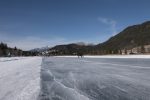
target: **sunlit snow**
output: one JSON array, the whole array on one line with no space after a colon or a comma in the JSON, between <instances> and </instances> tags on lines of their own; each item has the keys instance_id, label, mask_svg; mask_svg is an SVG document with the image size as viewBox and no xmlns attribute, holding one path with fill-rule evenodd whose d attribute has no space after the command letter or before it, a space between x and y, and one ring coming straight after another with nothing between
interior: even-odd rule
<instances>
[{"instance_id":1,"label":"sunlit snow","mask_svg":"<svg viewBox=\"0 0 150 100\"><path fill-rule=\"evenodd\" d=\"M0 100L36 100L39 94L40 88L40 74L41 62L41 58L39 57L16 57L12 58L0 58Z\"/></svg>"}]
</instances>

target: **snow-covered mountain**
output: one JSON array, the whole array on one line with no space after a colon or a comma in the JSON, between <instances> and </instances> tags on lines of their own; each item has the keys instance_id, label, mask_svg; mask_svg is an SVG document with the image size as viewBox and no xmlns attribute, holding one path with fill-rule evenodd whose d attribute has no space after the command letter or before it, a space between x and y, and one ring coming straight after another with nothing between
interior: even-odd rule
<instances>
[{"instance_id":1,"label":"snow-covered mountain","mask_svg":"<svg viewBox=\"0 0 150 100\"><path fill-rule=\"evenodd\" d=\"M46 46L47 47L37 48L31 50L29 51L36 52L41 52L46 51L50 49L50 47Z\"/></svg>"}]
</instances>

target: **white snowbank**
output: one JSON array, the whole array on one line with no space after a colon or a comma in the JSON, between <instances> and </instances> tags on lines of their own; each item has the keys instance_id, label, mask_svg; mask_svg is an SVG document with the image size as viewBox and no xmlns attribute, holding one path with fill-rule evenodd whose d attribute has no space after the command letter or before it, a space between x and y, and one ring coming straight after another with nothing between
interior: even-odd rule
<instances>
[{"instance_id":1,"label":"white snowbank","mask_svg":"<svg viewBox=\"0 0 150 100\"><path fill-rule=\"evenodd\" d=\"M41 64L42 58L38 57L14 57L10 58L0 58L0 100L36 100L39 94L40 88L40 74Z\"/></svg>"}]
</instances>

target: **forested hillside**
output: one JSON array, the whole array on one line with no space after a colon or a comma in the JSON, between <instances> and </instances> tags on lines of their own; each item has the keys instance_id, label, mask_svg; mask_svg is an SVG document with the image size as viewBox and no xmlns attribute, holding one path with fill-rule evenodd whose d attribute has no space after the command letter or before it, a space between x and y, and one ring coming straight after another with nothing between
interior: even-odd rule
<instances>
[{"instance_id":1,"label":"forested hillside","mask_svg":"<svg viewBox=\"0 0 150 100\"><path fill-rule=\"evenodd\" d=\"M36 52L24 51L20 49L16 48L18 47L11 48L7 46L7 44L1 42L0 45L0 56L2 57L3 56L7 57L18 56L33 56L38 54Z\"/></svg>"},{"instance_id":2,"label":"forested hillside","mask_svg":"<svg viewBox=\"0 0 150 100\"><path fill-rule=\"evenodd\" d=\"M131 54L132 53L132 49L137 47L144 50L138 50L137 54L138 53L145 53L141 51L145 50L144 49L145 44L146 45L150 45L150 21L149 21L142 23L142 24L130 26L123 30L123 31L112 37L106 41L97 45L91 46L74 44L62 45L58 45L50 49L49 52L50 55L73 55L78 53L79 52L83 52L85 54L90 54L94 55L101 54L122 54L122 50L131 50ZM150 52L148 47L147 50L148 48L147 52Z\"/></svg>"}]
</instances>

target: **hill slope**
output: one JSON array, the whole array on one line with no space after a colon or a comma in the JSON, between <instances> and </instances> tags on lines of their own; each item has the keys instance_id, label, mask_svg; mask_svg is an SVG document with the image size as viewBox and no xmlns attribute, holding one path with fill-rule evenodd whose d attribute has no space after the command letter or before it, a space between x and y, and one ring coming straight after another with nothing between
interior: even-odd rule
<instances>
[{"instance_id":1,"label":"hill slope","mask_svg":"<svg viewBox=\"0 0 150 100\"><path fill-rule=\"evenodd\" d=\"M82 45L73 43L73 44L62 45L58 45L50 49L49 51L51 51L51 54L64 55L76 55L77 53L84 52L86 54L88 54L91 48L93 48L93 46L91 45Z\"/></svg>"},{"instance_id":2,"label":"hill slope","mask_svg":"<svg viewBox=\"0 0 150 100\"><path fill-rule=\"evenodd\" d=\"M99 44L96 46L102 49L122 49L126 48L129 49L137 46L146 45L150 44L150 21L146 22L142 24L131 26L127 28L115 36L110 38L109 40L101 44Z\"/></svg>"},{"instance_id":3,"label":"hill slope","mask_svg":"<svg viewBox=\"0 0 150 100\"><path fill-rule=\"evenodd\" d=\"M66 55L71 54L69 55L76 54L78 52L84 52L84 54L113 54L118 54L119 52L120 51L124 49L130 50L136 47L147 45L150 45L150 21L149 21L142 23L142 24L130 26L128 27L118 34L110 38L110 39L103 43L97 44L99 45L90 46L74 44L62 45L58 45L50 49L50 54Z\"/></svg>"}]
</instances>

